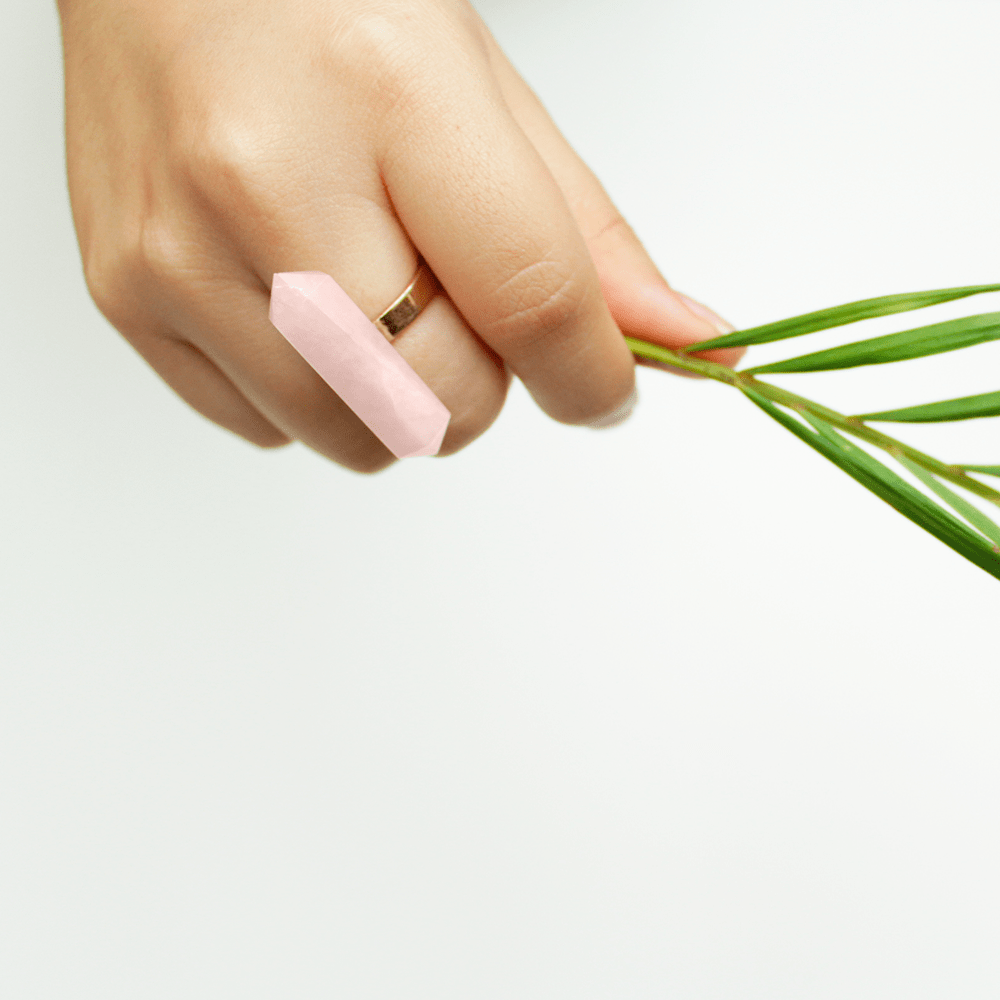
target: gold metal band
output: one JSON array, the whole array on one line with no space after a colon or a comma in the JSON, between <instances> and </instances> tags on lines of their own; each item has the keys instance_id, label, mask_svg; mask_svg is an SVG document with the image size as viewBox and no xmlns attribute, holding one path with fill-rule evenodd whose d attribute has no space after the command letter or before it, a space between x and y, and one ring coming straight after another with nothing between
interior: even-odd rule
<instances>
[{"instance_id":1,"label":"gold metal band","mask_svg":"<svg viewBox=\"0 0 1000 1000\"><path fill-rule=\"evenodd\" d=\"M415 319L440 290L440 285L427 264L421 261L413 281L399 297L374 323L390 341Z\"/></svg>"}]
</instances>

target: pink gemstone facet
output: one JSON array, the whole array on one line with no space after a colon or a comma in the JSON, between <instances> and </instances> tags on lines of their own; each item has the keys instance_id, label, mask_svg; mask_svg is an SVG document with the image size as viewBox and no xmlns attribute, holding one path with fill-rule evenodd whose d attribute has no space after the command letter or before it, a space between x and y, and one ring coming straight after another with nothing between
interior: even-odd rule
<instances>
[{"instance_id":1,"label":"pink gemstone facet","mask_svg":"<svg viewBox=\"0 0 1000 1000\"><path fill-rule=\"evenodd\" d=\"M320 271L279 273L273 276L270 305L270 320L278 330L397 458L437 455L451 415L450 412L332 277Z\"/></svg>"}]
</instances>

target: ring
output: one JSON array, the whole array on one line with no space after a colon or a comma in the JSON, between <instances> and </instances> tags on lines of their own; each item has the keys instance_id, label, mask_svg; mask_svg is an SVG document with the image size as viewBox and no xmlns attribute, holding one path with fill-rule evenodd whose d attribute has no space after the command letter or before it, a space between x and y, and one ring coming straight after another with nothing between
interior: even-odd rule
<instances>
[{"instance_id":1,"label":"ring","mask_svg":"<svg viewBox=\"0 0 1000 1000\"><path fill-rule=\"evenodd\" d=\"M426 263L422 259L412 282L401 295L374 321L375 325L390 341L415 319L440 290L440 286L435 276Z\"/></svg>"},{"instance_id":2,"label":"ring","mask_svg":"<svg viewBox=\"0 0 1000 1000\"><path fill-rule=\"evenodd\" d=\"M397 459L438 454L451 416L449 410L334 278L322 271L274 273L272 282L269 318L274 327ZM415 294L413 284L402 297Z\"/></svg>"}]
</instances>

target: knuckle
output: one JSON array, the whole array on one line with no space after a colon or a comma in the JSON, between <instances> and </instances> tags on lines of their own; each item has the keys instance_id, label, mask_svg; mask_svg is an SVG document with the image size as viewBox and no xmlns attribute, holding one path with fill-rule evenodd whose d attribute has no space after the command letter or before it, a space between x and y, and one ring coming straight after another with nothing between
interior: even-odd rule
<instances>
[{"instance_id":1,"label":"knuckle","mask_svg":"<svg viewBox=\"0 0 1000 1000\"><path fill-rule=\"evenodd\" d=\"M277 177L279 164L283 157L268 141L263 131L235 129L223 123L214 123L185 134L176 140L170 157L174 170L185 185L209 202L226 212L245 213L257 210L268 201L268 192L283 187Z\"/></svg>"},{"instance_id":2,"label":"knuckle","mask_svg":"<svg viewBox=\"0 0 1000 1000\"><path fill-rule=\"evenodd\" d=\"M86 253L83 265L84 277L89 294L101 314L120 332L126 333L133 324L138 314L135 254L125 245L117 245L109 241L102 249L92 248Z\"/></svg>"},{"instance_id":3,"label":"knuckle","mask_svg":"<svg viewBox=\"0 0 1000 1000\"><path fill-rule=\"evenodd\" d=\"M106 259L92 253L84 263L84 278L89 293L98 310L116 327L121 316L121 306L115 270Z\"/></svg>"},{"instance_id":4,"label":"knuckle","mask_svg":"<svg viewBox=\"0 0 1000 1000\"><path fill-rule=\"evenodd\" d=\"M465 36L472 21L462 6L444 9L440 3L423 0L383 0L377 5L373 4L355 14L344 27L337 53L339 59L354 57L351 64L363 63L367 68L367 78L371 78L371 60L376 60L380 70L412 66L432 55L440 56L441 42L455 41L459 34Z\"/></svg>"},{"instance_id":5,"label":"knuckle","mask_svg":"<svg viewBox=\"0 0 1000 1000\"><path fill-rule=\"evenodd\" d=\"M369 9L352 20L349 31L349 44L346 48L355 54L358 60L366 61L372 58L386 60L390 65L398 55L407 51L406 39L407 35L406 14L401 11L392 11L392 5L386 5L380 10Z\"/></svg>"},{"instance_id":6,"label":"knuckle","mask_svg":"<svg viewBox=\"0 0 1000 1000\"><path fill-rule=\"evenodd\" d=\"M126 271L140 274L160 289L166 291L183 287L189 278L201 271L198 259L190 240L183 237L173 225L161 218L154 217L145 219L140 228L135 245L128 254L131 261L126 267Z\"/></svg>"},{"instance_id":7,"label":"knuckle","mask_svg":"<svg viewBox=\"0 0 1000 1000\"><path fill-rule=\"evenodd\" d=\"M496 317L487 323L488 333L508 343L526 347L548 339L572 328L582 315L586 304L587 292L585 283L567 268L556 263L544 261L523 267L494 294Z\"/></svg>"},{"instance_id":8,"label":"knuckle","mask_svg":"<svg viewBox=\"0 0 1000 1000\"><path fill-rule=\"evenodd\" d=\"M356 94L360 105L368 109L367 118L378 123L378 132L408 130L415 124L437 116L445 94L452 93L472 64L484 65L488 58L475 11L465 3L443 4L426 0L386 0L375 9L368 9L353 18L327 50L327 66L341 87L345 85Z\"/></svg>"},{"instance_id":9,"label":"knuckle","mask_svg":"<svg viewBox=\"0 0 1000 1000\"><path fill-rule=\"evenodd\" d=\"M109 249L89 253L84 264L84 276L88 290L99 311L121 332L126 333L150 313L150 303L164 297L178 301L187 299L193 287L205 280L208 270L203 251L174 224L159 218L146 218L137 223L133 232L108 241Z\"/></svg>"},{"instance_id":10,"label":"knuckle","mask_svg":"<svg viewBox=\"0 0 1000 1000\"><path fill-rule=\"evenodd\" d=\"M417 103L424 87L427 45L421 42L421 25L412 22L412 9L395 14L387 10L367 12L352 22L341 44L328 54L330 69L341 85L346 83L356 91L362 103L377 108L377 117L384 121L400 108L405 114ZM379 73L372 74L372 66L379 66Z\"/></svg>"}]
</instances>

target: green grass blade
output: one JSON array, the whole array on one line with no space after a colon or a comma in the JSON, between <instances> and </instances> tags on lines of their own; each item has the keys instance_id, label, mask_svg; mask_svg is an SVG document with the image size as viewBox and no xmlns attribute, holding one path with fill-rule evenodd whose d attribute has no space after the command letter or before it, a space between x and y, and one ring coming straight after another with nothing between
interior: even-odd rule
<instances>
[{"instance_id":1,"label":"green grass blade","mask_svg":"<svg viewBox=\"0 0 1000 1000\"><path fill-rule=\"evenodd\" d=\"M1000 338L1000 311L953 320L848 344L782 361L745 370L744 374L755 374L824 371L895 362L928 356L960 349Z\"/></svg>"},{"instance_id":2,"label":"green grass blade","mask_svg":"<svg viewBox=\"0 0 1000 1000\"><path fill-rule=\"evenodd\" d=\"M741 390L758 406L802 440L909 519L994 577L1000 580L1000 552L988 542L862 449L855 446L828 425L809 414L809 419L817 426L823 425L822 433L812 432L799 421L750 388L741 385Z\"/></svg>"},{"instance_id":3,"label":"green grass blade","mask_svg":"<svg viewBox=\"0 0 1000 1000\"><path fill-rule=\"evenodd\" d=\"M986 466L962 465L958 467L967 472L979 472L981 473L1000 477L1000 466Z\"/></svg>"},{"instance_id":4,"label":"green grass blade","mask_svg":"<svg viewBox=\"0 0 1000 1000\"><path fill-rule=\"evenodd\" d=\"M792 338L869 319L923 308L987 292L1000 291L1000 284L994 284L909 293L863 300L739 331L683 348L688 353L712 349L756 345Z\"/></svg>"},{"instance_id":5,"label":"green grass blade","mask_svg":"<svg viewBox=\"0 0 1000 1000\"><path fill-rule=\"evenodd\" d=\"M854 419L866 421L904 422L934 422L955 421L1000 415L1000 392L993 392L934 403L893 410L857 415Z\"/></svg>"},{"instance_id":6,"label":"green grass blade","mask_svg":"<svg viewBox=\"0 0 1000 1000\"><path fill-rule=\"evenodd\" d=\"M996 551L1000 554L1000 527L979 509L939 481L933 474L903 454L896 454L896 459L951 507L955 511L984 535L997 547ZM838 445L842 442L852 443L842 436L829 424L821 418L804 411L802 416L817 429L827 439ZM861 449L857 449L857 459L873 462L877 461ZM877 463L882 469L881 463Z\"/></svg>"},{"instance_id":7,"label":"green grass blade","mask_svg":"<svg viewBox=\"0 0 1000 1000\"><path fill-rule=\"evenodd\" d=\"M942 483L932 474L904 456L898 456L898 461L975 528L992 541L994 545L1000 547L1000 527L981 511Z\"/></svg>"}]
</instances>

